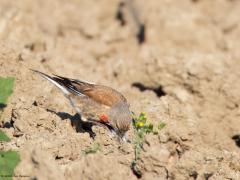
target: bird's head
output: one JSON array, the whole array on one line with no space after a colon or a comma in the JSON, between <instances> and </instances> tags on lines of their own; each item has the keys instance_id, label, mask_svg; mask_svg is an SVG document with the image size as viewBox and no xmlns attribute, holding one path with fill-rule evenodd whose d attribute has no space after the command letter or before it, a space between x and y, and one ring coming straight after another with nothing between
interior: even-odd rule
<instances>
[{"instance_id":1,"label":"bird's head","mask_svg":"<svg viewBox=\"0 0 240 180\"><path fill-rule=\"evenodd\" d=\"M109 115L110 123L114 130L117 136L122 140L124 140L126 133L129 130L132 119L132 115L130 110L129 109L129 105L126 103L119 103L115 105L110 109Z\"/></svg>"}]
</instances>

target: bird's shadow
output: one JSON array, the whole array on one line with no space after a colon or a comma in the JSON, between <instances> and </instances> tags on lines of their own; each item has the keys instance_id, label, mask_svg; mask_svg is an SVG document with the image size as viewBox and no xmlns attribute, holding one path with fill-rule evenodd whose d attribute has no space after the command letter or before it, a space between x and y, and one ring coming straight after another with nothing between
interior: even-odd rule
<instances>
[{"instance_id":1,"label":"bird's shadow","mask_svg":"<svg viewBox=\"0 0 240 180\"><path fill-rule=\"evenodd\" d=\"M90 137L94 139L96 135L92 130L92 126L96 125L95 124L91 122L87 122L82 120L80 115L77 113L74 115L68 114L70 113L62 112L56 112L53 110L47 109L47 111L52 113L56 115L62 119L60 120L64 120L69 119L71 122L71 124L74 128L75 126L76 132L82 133L86 133L85 132L89 133Z\"/></svg>"}]
</instances>

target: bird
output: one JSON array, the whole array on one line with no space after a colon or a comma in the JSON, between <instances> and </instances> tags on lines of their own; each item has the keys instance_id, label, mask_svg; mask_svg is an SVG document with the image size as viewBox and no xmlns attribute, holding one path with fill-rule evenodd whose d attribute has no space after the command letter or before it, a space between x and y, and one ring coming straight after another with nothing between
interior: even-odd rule
<instances>
[{"instance_id":1,"label":"bird","mask_svg":"<svg viewBox=\"0 0 240 180\"><path fill-rule=\"evenodd\" d=\"M34 72L40 75L45 79L49 81L62 91L65 97L69 100L70 104L76 111L80 116L82 121L86 121L94 123L102 126L110 131L111 136L116 136L120 140L126 141L126 136L127 132L130 128L130 125L132 121L132 113L130 110L130 105L125 97L118 91L110 87L102 85L99 85L80 80L54 75L51 76L37 70L31 69Z\"/></svg>"}]
</instances>

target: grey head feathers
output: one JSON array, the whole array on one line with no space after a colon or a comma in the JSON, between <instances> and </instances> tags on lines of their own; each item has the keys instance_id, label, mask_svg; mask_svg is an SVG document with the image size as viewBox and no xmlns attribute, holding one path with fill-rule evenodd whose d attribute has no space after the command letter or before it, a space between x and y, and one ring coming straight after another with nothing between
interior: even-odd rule
<instances>
[{"instance_id":1,"label":"grey head feathers","mask_svg":"<svg viewBox=\"0 0 240 180\"><path fill-rule=\"evenodd\" d=\"M111 122L111 123L117 131L122 132L127 132L125 131L129 130L130 124L132 119L132 115L129 109L129 105L128 104L124 102L122 102L115 104L111 109L109 114L109 118Z\"/></svg>"}]
</instances>

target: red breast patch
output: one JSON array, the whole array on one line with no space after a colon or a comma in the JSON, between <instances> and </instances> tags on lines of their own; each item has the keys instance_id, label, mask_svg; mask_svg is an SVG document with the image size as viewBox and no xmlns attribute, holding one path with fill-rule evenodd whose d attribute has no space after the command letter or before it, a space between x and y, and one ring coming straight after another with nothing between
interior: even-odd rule
<instances>
[{"instance_id":1,"label":"red breast patch","mask_svg":"<svg viewBox=\"0 0 240 180\"><path fill-rule=\"evenodd\" d=\"M100 121L106 123L108 122L108 116L105 114L100 114L99 117Z\"/></svg>"}]
</instances>

